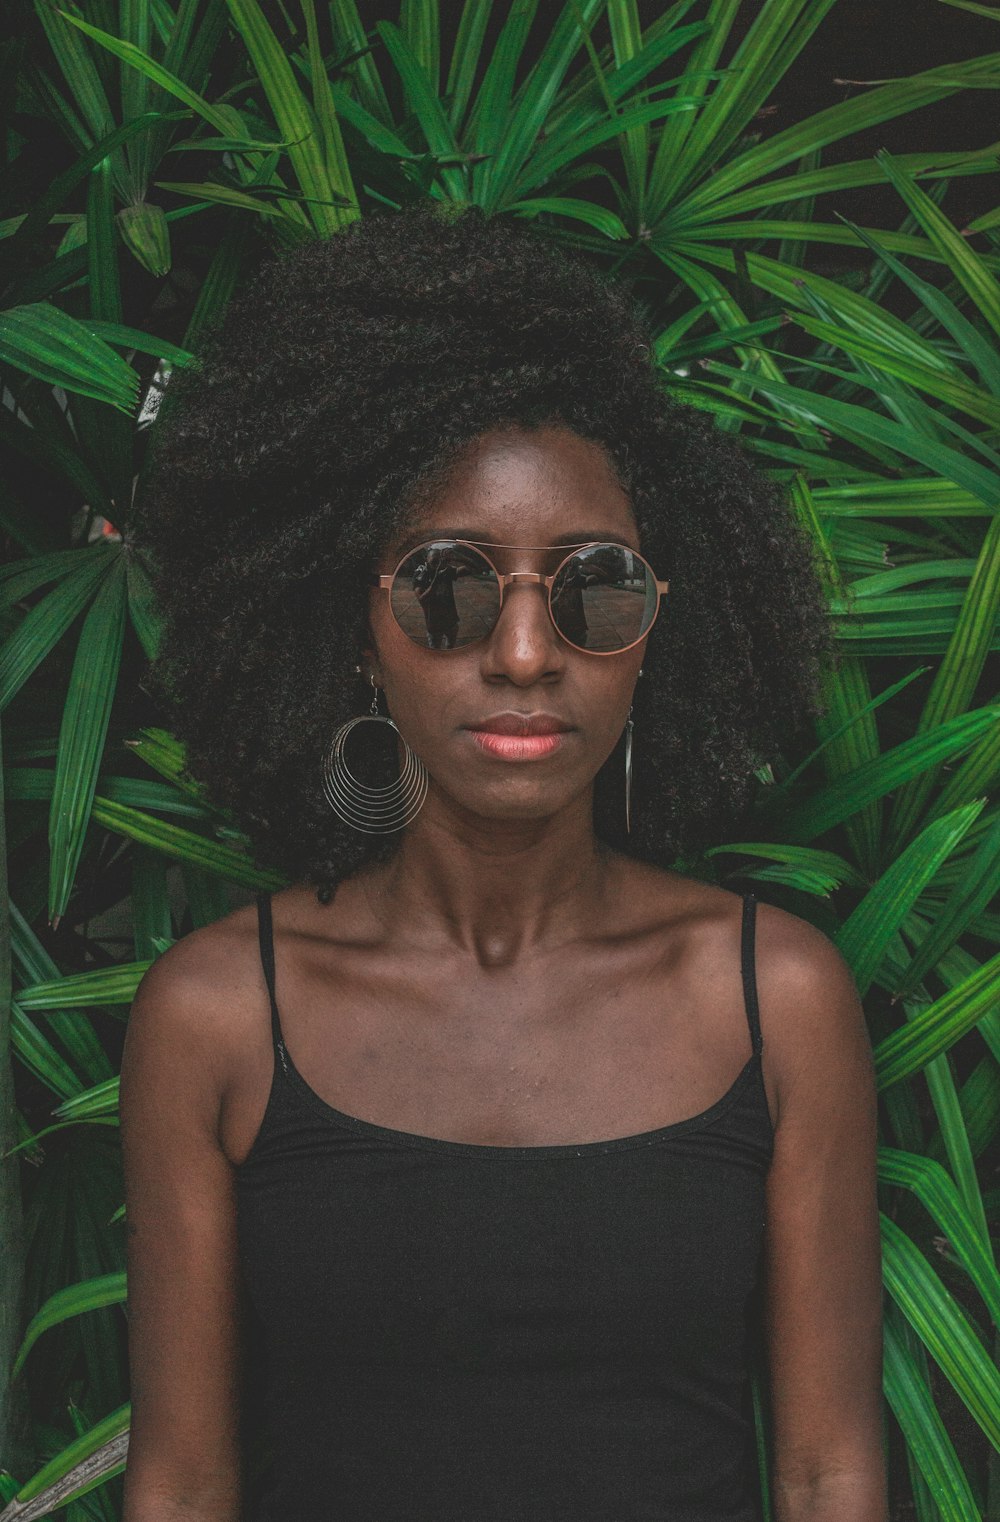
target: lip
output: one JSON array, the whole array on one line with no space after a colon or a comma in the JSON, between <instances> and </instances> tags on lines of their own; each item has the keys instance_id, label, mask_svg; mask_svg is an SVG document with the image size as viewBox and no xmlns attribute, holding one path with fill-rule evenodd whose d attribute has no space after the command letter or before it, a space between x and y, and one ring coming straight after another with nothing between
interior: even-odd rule
<instances>
[{"instance_id":1,"label":"lip","mask_svg":"<svg viewBox=\"0 0 1000 1522\"><path fill-rule=\"evenodd\" d=\"M473 722L466 727L474 732L516 736L528 736L549 735L567 731L573 727L555 715L542 712L529 714L512 711L504 711Z\"/></svg>"},{"instance_id":2,"label":"lip","mask_svg":"<svg viewBox=\"0 0 1000 1522\"><path fill-rule=\"evenodd\" d=\"M554 715L543 713L529 714L507 712L490 716L466 726L477 745L486 753L507 761L539 759L553 753L561 747L564 735L572 727Z\"/></svg>"},{"instance_id":3,"label":"lip","mask_svg":"<svg viewBox=\"0 0 1000 1522\"><path fill-rule=\"evenodd\" d=\"M559 749L563 742L563 733L558 731L545 734L521 736L473 730L471 734L478 746L487 753L506 761L515 761L541 758Z\"/></svg>"}]
</instances>

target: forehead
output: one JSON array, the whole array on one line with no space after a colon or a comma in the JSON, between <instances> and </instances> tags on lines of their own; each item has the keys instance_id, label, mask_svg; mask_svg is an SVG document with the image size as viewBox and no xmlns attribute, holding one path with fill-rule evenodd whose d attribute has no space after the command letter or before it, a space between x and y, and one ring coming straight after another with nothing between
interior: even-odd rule
<instances>
[{"instance_id":1,"label":"forehead","mask_svg":"<svg viewBox=\"0 0 1000 1522\"><path fill-rule=\"evenodd\" d=\"M497 431L481 437L468 446L449 469L446 480L406 519L407 538L413 531L448 532L464 537L521 545L541 545L568 537L580 540L610 537L639 544L629 498L617 481L610 461L602 447L562 427Z\"/></svg>"}]
</instances>

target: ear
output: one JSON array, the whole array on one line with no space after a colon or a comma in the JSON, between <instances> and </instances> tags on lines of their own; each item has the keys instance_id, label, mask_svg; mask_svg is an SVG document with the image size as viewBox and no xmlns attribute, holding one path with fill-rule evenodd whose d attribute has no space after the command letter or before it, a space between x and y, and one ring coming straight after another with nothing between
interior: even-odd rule
<instances>
[{"instance_id":1,"label":"ear","mask_svg":"<svg viewBox=\"0 0 1000 1522\"><path fill-rule=\"evenodd\" d=\"M373 678L377 686L381 689L384 685L380 663L372 646L368 644L364 648L356 668L357 673L366 686L370 684Z\"/></svg>"}]
</instances>

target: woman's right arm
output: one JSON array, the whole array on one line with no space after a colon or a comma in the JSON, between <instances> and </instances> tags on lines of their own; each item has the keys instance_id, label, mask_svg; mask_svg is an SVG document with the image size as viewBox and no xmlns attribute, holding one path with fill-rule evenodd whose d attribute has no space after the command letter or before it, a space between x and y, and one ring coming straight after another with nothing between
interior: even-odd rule
<instances>
[{"instance_id":1,"label":"woman's right arm","mask_svg":"<svg viewBox=\"0 0 1000 1522\"><path fill-rule=\"evenodd\" d=\"M214 1017L212 996L206 994L204 942L195 932L158 959L142 979L129 1020L121 1077L121 1114L127 1232L129 1362L132 1388L132 1424L125 1480L124 1522L239 1522L241 1506L239 1431L239 1305L233 1173L219 1140L220 1106L226 1083L226 1020Z\"/></svg>"}]
</instances>

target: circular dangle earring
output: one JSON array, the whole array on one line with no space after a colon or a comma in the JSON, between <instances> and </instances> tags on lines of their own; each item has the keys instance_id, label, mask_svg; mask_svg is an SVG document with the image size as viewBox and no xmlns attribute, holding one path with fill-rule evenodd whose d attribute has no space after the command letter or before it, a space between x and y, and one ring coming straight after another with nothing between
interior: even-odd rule
<instances>
[{"instance_id":1,"label":"circular dangle earring","mask_svg":"<svg viewBox=\"0 0 1000 1522\"><path fill-rule=\"evenodd\" d=\"M349 719L333 733L322 767L324 794L332 810L346 824L365 833L375 834L392 833L405 827L419 812L427 793L429 779L425 765L408 745L392 719L378 713L378 689L372 676L373 696L369 713ZM387 786L376 788L362 783L351 773L344 755L346 739L356 725L372 722L387 726L402 740L406 758L397 778Z\"/></svg>"}]
</instances>

